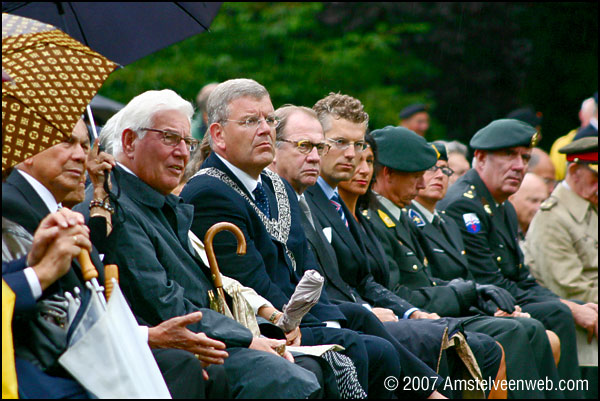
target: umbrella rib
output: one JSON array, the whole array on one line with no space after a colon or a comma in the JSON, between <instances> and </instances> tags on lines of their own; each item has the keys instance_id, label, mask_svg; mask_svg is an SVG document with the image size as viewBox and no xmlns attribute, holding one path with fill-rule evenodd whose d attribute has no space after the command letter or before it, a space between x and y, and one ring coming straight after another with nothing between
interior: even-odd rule
<instances>
[{"instance_id":1,"label":"umbrella rib","mask_svg":"<svg viewBox=\"0 0 600 401\"><path fill-rule=\"evenodd\" d=\"M174 4L178 7L184 12L191 18L197 22L200 25L208 32L209 30L203 23L194 16L182 6L178 3L180 2L174 2Z\"/></svg>"},{"instance_id":2,"label":"umbrella rib","mask_svg":"<svg viewBox=\"0 0 600 401\"><path fill-rule=\"evenodd\" d=\"M73 7L71 2L67 2L68 5L72 12L80 32L81 32L82 37L85 45L89 46L85 33L82 27L76 12L75 11ZM65 23L65 30L66 28L66 21ZM69 31L65 33L69 34Z\"/></svg>"}]
</instances>

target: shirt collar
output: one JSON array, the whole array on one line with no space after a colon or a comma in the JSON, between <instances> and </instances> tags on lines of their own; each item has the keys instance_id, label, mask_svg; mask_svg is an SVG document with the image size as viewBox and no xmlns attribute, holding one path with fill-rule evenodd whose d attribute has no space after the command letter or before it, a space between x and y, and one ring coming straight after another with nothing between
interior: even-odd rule
<instances>
[{"instance_id":1,"label":"shirt collar","mask_svg":"<svg viewBox=\"0 0 600 401\"><path fill-rule=\"evenodd\" d=\"M319 176L317 182L317 183L321 188L329 200L331 200L334 195L334 194L338 194L337 187L335 189L330 186L321 176Z\"/></svg>"},{"instance_id":2,"label":"shirt collar","mask_svg":"<svg viewBox=\"0 0 600 401\"><path fill-rule=\"evenodd\" d=\"M434 209L434 213L432 213L422 205L418 202L415 200L413 200L412 203L418 210L429 223L432 223L435 216L439 216L436 209L435 211Z\"/></svg>"},{"instance_id":3,"label":"shirt collar","mask_svg":"<svg viewBox=\"0 0 600 401\"><path fill-rule=\"evenodd\" d=\"M55 198L49 190L41 183L36 179L27 173L19 169L16 169L27 181L33 188L38 195L42 200L48 209L51 213L56 212L62 205L56 202Z\"/></svg>"},{"instance_id":4,"label":"shirt collar","mask_svg":"<svg viewBox=\"0 0 600 401\"><path fill-rule=\"evenodd\" d=\"M396 220L400 221L401 213L402 213L402 209L400 208L388 199L385 197L379 194L375 193L379 201L392 215Z\"/></svg>"},{"instance_id":5,"label":"shirt collar","mask_svg":"<svg viewBox=\"0 0 600 401\"><path fill-rule=\"evenodd\" d=\"M133 175L137 177L137 175L131 170L126 166L120 162L117 161L116 163L124 170L128 173Z\"/></svg>"},{"instance_id":6,"label":"shirt collar","mask_svg":"<svg viewBox=\"0 0 600 401\"><path fill-rule=\"evenodd\" d=\"M231 171L240 181L246 189L251 195L254 200L254 196L253 192L256 188L258 184L262 182L260 174L258 180L256 180L248 174L242 170L232 164L221 156L215 152L215 154Z\"/></svg>"}]
</instances>

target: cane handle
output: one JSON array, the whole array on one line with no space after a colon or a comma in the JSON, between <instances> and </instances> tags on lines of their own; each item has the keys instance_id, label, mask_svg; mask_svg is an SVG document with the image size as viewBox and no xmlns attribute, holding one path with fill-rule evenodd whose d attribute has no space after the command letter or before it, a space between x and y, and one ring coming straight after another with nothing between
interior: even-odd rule
<instances>
[{"instance_id":1,"label":"cane handle","mask_svg":"<svg viewBox=\"0 0 600 401\"><path fill-rule=\"evenodd\" d=\"M98 278L98 273L90 258L89 252L83 248L78 256L78 260L82 270L84 281L89 281L94 278Z\"/></svg>"},{"instance_id":2,"label":"cane handle","mask_svg":"<svg viewBox=\"0 0 600 401\"><path fill-rule=\"evenodd\" d=\"M114 277L118 283L119 279L118 266L114 264L109 264L104 266L105 278L105 296L108 301L114 287L112 280Z\"/></svg>"},{"instance_id":3,"label":"cane handle","mask_svg":"<svg viewBox=\"0 0 600 401\"><path fill-rule=\"evenodd\" d=\"M221 222L213 225L206 233L204 239L204 243L209 262L210 267L215 287L220 288L223 286L220 273L213 246L213 239L216 234L224 230L232 232L237 237L237 255L244 255L246 252L246 242L242 231L234 224L226 222Z\"/></svg>"}]
</instances>

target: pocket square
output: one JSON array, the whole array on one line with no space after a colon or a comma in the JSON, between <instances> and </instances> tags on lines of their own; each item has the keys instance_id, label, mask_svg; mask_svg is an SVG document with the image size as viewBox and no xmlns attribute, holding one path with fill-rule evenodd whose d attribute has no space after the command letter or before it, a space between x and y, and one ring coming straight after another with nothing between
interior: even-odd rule
<instances>
[{"instance_id":1,"label":"pocket square","mask_svg":"<svg viewBox=\"0 0 600 401\"><path fill-rule=\"evenodd\" d=\"M332 238L332 228L330 227L324 227L322 231L326 238L329 243L331 244Z\"/></svg>"}]
</instances>

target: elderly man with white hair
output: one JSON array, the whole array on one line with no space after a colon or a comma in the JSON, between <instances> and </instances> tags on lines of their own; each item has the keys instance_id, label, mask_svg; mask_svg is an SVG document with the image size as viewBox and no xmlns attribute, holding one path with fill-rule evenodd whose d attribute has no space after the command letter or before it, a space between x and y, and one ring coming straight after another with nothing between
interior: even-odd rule
<instances>
[{"instance_id":1,"label":"elderly man with white hair","mask_svg":"<svg viewBox=\"0 0 600 401\"><path fill-rule=\"evenodd\" d=\"M170 318L198 311L202 312L201 320L188 326L191 331L209 340L213 339L225 345L227 354L224 365L233 396L237 398L304 398L318 395L320 388L314 373L290 362L294 359L287 351L282 359L274 350L286 342L253 336L250 331L235 321L210 309L208 291L215 290L209 270L192 248L188 236L194 209L170 192L178 185L191 153L199 142L190 135L190 121L193 114L193 106L171 90L146 91L133 99L108 121L101 133L101 141L117 160L113 187L120 194L113 219L113 229L103 245L105 256L104 263L113 263L119 266L122 289L139 322L153 326ZM92 194L88 193L85 200L90 203Z\"/></svg>"}]
</instances>

